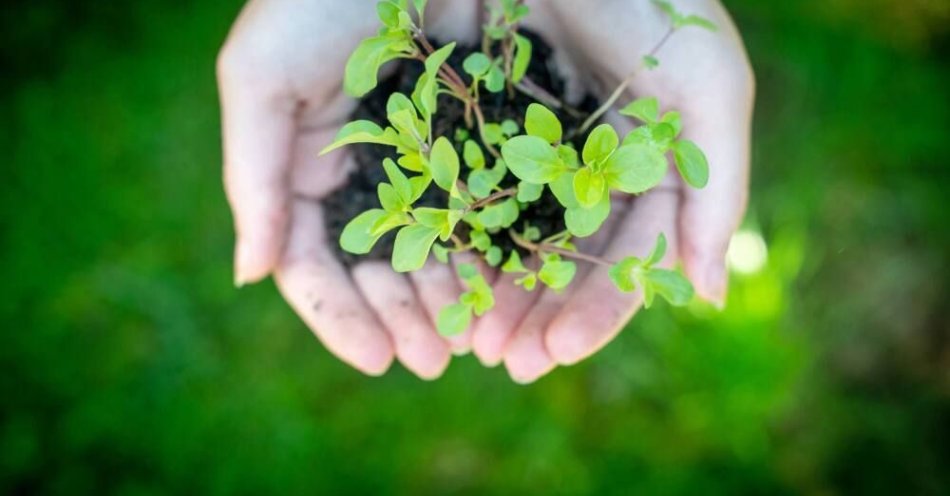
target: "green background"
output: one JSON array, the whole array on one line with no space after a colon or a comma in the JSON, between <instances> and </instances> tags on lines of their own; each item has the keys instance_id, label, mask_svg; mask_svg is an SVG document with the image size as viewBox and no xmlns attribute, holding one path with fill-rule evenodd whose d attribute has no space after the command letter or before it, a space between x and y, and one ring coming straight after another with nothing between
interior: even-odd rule
<instances>
[{"instance_id":1,"label":"green background","mask_svg":"<svg viewBox=\"0 0 950 496\"><path fill-rule=\"evenodd\" d=\"M0 327L0 491L10 494L442 494L446 493L751 494L948 494L950 487L950 319L948 314L950 105L948 68L950 9L942 0L727 1L747 41L758 82L751 203L744 230L768 244L768 262L756 272L733 275L729 306L720 314L699 305L675 312L664 306L638 316L622 335L597 356L526 387L513 385L501 368L483 369L472 356L456 358L442 380L424 384L397 366L384 378L366 379L331 357L285 305L270 281L237 292L231 282L231 222L220 184L219 116L214 77L214 56L242 3L237 1L21 2L7 7L1 21L0 146L5 155L0 193Z\"/></svg>"}]
</instances>

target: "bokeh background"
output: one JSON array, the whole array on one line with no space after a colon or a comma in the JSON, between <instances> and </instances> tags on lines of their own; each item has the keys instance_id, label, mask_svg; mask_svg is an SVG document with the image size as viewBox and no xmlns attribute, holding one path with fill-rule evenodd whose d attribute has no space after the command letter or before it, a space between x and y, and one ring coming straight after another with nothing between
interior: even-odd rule
<instances>
[{"instance_id":1,"label":"bokeh background","mask_svg":"<svg viewBox=\"0 0 950 496\"><path fill-rule=\"evenodd\" d=\"M503 369L483 369L473 357L456 358L441 381L422 383L397 366L385 378L364 378L331 357L283 303L271 281L238 291L231 285L231 222L220 184L219 113L214 80L214 56L241 1L85 2L19 0L5 3L0 21L0 149L4 154L0 196L0 327L0 490L5 494L620 494L950 494L950 204L950 32L950 4L943 0L726 0L747 41L759 83L751 205L731 255L733 278L728 308L720 313L699 305L675 312L664 306L638 316L602 354L526 387L511 384Z\"/></svg>"}]
</instances>

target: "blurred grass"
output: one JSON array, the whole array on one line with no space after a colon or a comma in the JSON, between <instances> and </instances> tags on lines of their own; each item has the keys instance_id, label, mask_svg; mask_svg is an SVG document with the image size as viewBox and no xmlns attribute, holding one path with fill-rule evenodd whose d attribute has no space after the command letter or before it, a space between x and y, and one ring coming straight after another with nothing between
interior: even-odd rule
<instances>
[{"instance_id":1,"label":"blurred grass","mask_svg":"<svg viewBox=\"0 0 950 496\"><path fill-rule=\"evenodd\" d=\"M745 230L762 236L768 247L767 263L752 274L735 273L728 310L719 314L704 307L643 313L604 353L528 387L513 386L500 369L483 370L472 357L456 358L443 380L424 384L397 367L383 379L365 379L331 357L286 307L270 282L236 292L230 282L231 223L220 185L219 127L213 58L241 2L148 2L130 4L18 2L3 19L0 145L8 153L0 191L0 254L6 277L0 288L0 316L5 338L0 354L0 491L11 494L291 494L594 493L617 494L945 494L949 491L950 345L948 338L948 134L950 130L948 12L943 3L925 0L727 2L743 32L759 79L752 197Z\"/></svg>"}]
</instances>

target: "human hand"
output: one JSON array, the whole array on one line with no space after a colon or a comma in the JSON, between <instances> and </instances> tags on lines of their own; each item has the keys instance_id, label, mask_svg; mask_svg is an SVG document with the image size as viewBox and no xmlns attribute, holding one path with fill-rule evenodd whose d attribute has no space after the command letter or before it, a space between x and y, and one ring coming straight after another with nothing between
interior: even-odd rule
<instances>
[{"instance_id":1,"label":"human hand","mask_svg":"<svg viewBox=\"0 0 950 496\"><path fill-rule=\"evenodd\" d=\"M715 34L699 28L678 30L657 55L661 64L656 70L639 72L628 89L629 101L638 96L655 96L665 106L681 111L684 137L697 143L706 153L711 171L708 185L703 189L686 188L673 171L660 187L636 198L614 197L613 214L602 235L584 241L583 251L615 261L629 255L646 256L660 232L666 235L670 247L663 263L669 267L681 258L686 272L700 296L721 306L724 301L727 281L725 254L730 238L742 218L747 196L750 126L755 82L738 33L724 8L716 0L676 0L678 10L711 19L719 28ZM617 335L643 302L641 293L618 293L604 267L580 267L574 283L561 295L548 290L527 293L513 284L513 277L505 274L494 283L497 306L477 322L473 330L473 351L484 364L493 365L503 360L514 381L532 382L559 364L573 364L596 352ZM585 1L583 16L577 14L578 3L570 0L539 0L526 2L533 9L525 24L553 44L560 55L559 66L572 69L567 80L576 95L586 86L600 87L604 95L642 64L640 59L663 37L670 20L649 1ZM629 120L614 113L606 116L622 135L633 126Z\"/></svg>"},{"instance_id":2,"label":"human hand","mask_svg":"<svg viewBox=\"0 0 950 496\"><path fill-rule=\"evenodd\" d=\"M234 215L237 234L234 277L238 285L257 281L274 272L281 293L331 352L360 371L374 376L386 372L395 355L411 371L424 378L438 377L447 366L452 349L465 351L469 346L468 335L447 342L437 334L432 323L441 307L456 300L462 289L450 267L433 263L408 277L393 272L387 263L361 262L349 273L336 258L325 230L320 199L344 183L354 163L349 153L339 152L318 158L317 152L328 145L353 108L354 102L342 94L343 67L358 42L378 29L374 1L335 2L280 0L251 0L244 8L218 58L218 77L222 103L226 191ZM454 0L433 3L427 14L430 30L455 39L475 39L478 33L476 3Z\"/></svg>"}]
</instances>

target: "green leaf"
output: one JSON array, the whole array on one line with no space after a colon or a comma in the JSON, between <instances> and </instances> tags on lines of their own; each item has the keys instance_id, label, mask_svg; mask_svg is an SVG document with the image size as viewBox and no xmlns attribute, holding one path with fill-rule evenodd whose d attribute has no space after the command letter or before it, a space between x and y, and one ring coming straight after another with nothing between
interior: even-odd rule
<instances>
[{"instance_id":1,"label":"green leaf","mask_svg":"<svg viewBox=\"0 0 950 496\"><path fill-rule=\"evenodd\" d=\"M686 183L695 188L703 188L708 182L709 176L709 172L707 160L701 149L694 142L687 140L680 140L673 143L674 161L679 172Z\"/></svg>"},{"instance_id":2,"label":"green leaf","mask_svg":"<svg viewBox=\"0 0 950 496\"><path fill-rule=\"evenodd\" d=\"M516 250L512 250L510 254L509 259L503 264L501 268L502 272L507 273L521 273L528 272L528 269L524 266L520 256Z\"/></svg>"},{"instance_id":3,"label":"green leaf","mask_svg":"<svg viewBox=\"0 0 950 496\"><path fill-rule=\"evenodd\" d=\"M535 289L537 282L537 275L532 272L514 281L515 284L521 286L528 291L532 291Z\"/></svg>"},{"instance_id":4,"label":"green leaf","mask_svg":"<svg viewBox=\"0 0 950 496\"><path fill-rule=\"evenodd\" d=\"M411 200L406 203L411 204L418 200L424 193L431 183L431 177L427 175L423 175L421 176L416 176L409 179L412 189L412 193Z\"/></svg>"},{"instance_id":5,"label":"green leaf","mask_svg":"<svg viewBox=\"0 0 950 496\"><path fill-rule=\"evenodd\" d=\"M659 104L657 98L649 97L635 100L619 111L623 115L630 116L647 123L652 123L657 121L659 117Z\"/></svg>"},{"instance_id":6,"label":"green leaf","mask_svg":"<svg viewBox=\"0 0 950 496\"><path fill-rule=\"evenodd\" d=\"M498 93L504 89L505 80L505 76L504 72L501 68L500 64L496 62L491 67L485 80L485 86L488 91L494 93Z\"/></svg>"},{"instance_id":7,"label":"green leaf","mask_svg":"<svg viewBox=\"0 0 950 496\"><path fill-rule=\"evenodd\" d=\"M548 185L555 197L562 206L567 209L576 208L580 206L574 193L573 180L575 172L569 171L563 173Z\"/></svg>"},{"instance_id":8,"label":"green leaf","mask_svg":"<svg viewBox=\"0 0 950 496\"><path fill-rule=\"evenodd\" d=\"M650 55L644 55L642 60L644 67L650 70L657 68L660 64L659 60L655 57Z\"/></svg>"},{"instance_id":9,"label":"green leaf","mask_svg":"<svg viewBox=\"0 0 950 496\"><path fill-rule=\"evenodd\" d=\"M558 155L569 169L577 169L580 165L577 151L571 146L567 144L562 144L557 147Z\"/></svg>"},{"instance_id":10,"label":"green leaf","mask_svg":"<svg viewBox=\"0 0 950 496\"><path fill-rule=\"evenodd\" d=\"M523 181L518 182L517 200L523 203L528 203L536 201L541 197L544 188L543 185L535 184Z\"/></svg>"},{"instance_id":11,"label":"green leaf","mask_svg":"<svg viewBox=\"0 0 950 496\"><path fill-rule=\"evenodd\" d=\"M501 132L507 137L511 137L516 135L519 133L520 129L518 125L514 120L510 119L505 119L501 124Z\"/></svg>"},{"instance_id":12,"label":"green leaf","mask_svg":"<svg viewBox=\"0 0 950 496\"><path fill-rule=\"evenodd\" d=\"M680 14L676 10L674 6L667 0L653 0L653 3L662 10L668 15L672 18L677 18Z\"/></svg>"},{"instance_id":13,"label":"green leaf","mask_svg":"<svg viewBox=\"0 0 950 496\"><path fill-rule=\"evenodd\" d=\"M666 172L668 164L665 156L654 148L644 145L626 145L620 147L606 162L603 171L610 187L627 193L635 194L641 193L659 184Z\"/></svg>"},{"instance_id":14,"label":"green leaf","mask_svg":"<svg viewBox=\"0 0 950 496\"><path fill-rule=\"evenodd\" d=\"M379 125L367 120L357 120L344 125L337 134L333 143L332 143L320 151L319 155L323 155L343 146L355 143L370 143L397 146L398 142L395 132L386 132Z\"/></svg>"},{"instance_id":15,"label":"green leaf","mask_svg":"<svg viewBox=\"0 0 950 496\"><path fill-rule=\"evenodd\" d=\"M412 185L410 181L402 172L391 159L387 158L383 160L383 167L388 178L398 196L402 204L407 206L416 200Z\"/></svg>"},{"instance_id":16,"label":"green leaf","mask_svg":"<svg viewBox=\"0 0 950 496\"><path fill-rule=\"evenodd\" d=\"M479 251L484 252L488 250L491 246L491 240L488 234L483 230L472 230L469 235L471 242L475 248Z\"/></svg>"},{"instance_id":17,"label":"green leaf","mask_svg":"<svg viewBox=\"0 0 950 496\"><path fill-rule=\"evenodd\" d=\"M448 255L448 249L444 246L440 244L436 243L432 245L432 252L436 259L441 263L446 264L449 262Z\"/></svg>"},{"instance_id":18,"label":"green leaf","mask_svg":"<svg viewBox=\"0 0 950 496\"><path fill-rule=\"evenodd\" d=\"M414 118L416 115L416 109L409 97L401 93L395 92L390 95L387 101L386 109L387 115L390 115L400 111L408 111Z\"/></svg>"},{"instance_id":19,"label":"green leaf","mask_svg":"<svg viewBox=\"0 0 950 496\"><path fill-rule=\"evenodd\" d=\"M514 83L518 83L525 76L531 59L533 47L531 41L527 38L519 34L515 34L515 53L512 65L512 69L511 78Z\"/></svg>"},{"instance_id":20,"label":"green leaf","mask_svg":"<svg viewBox=\"0 0 950 496\"><path fill-rule=\"evenodd\" d=\"M516 221L520 212L516 201L512 199L508 199L503 202L486 207L479 212L477 217L479 222L488 229L499 228L507 228Z\"/></svg>"},{"instance_id":21,"label":"green leaf","mask_svg":"<svg viewBox=\"0 0 950 496\"><path fill-rule=\"evenodd\" d=\"M619 139L615 130L608 124L601 124L595 128L588 137L583 149L582 155L584 163L588 165L594 164L606 160L617 148L619 143Z\"/></svg>"},{"instance_id":22,"label":"green leaf","mask_svg":"<svg viewBox=\"0 0 950 496\"><path fill-rule=\"evenodd\" d=\"M363 40L349 58L345 67L344 78L344 90L350 96L357 98L361 97L377 86L377 76L379 68L386 62L402 55L400 50L403 45L396 39L390 36L380 35Z\"/></svg>"},{"instance_id":23,"label":"green leaf","mask_svg":"<svg viewBox=\"0 0 950 496\"><path fill-rule=\"evenodd\" d=\"M455 303L444 307L441 309L437 318L437 329L440 334L444 336L452 336L463 333L469 327L472 317L472 311L471 306L459 303Z\"/></svg>"},{"instance_id":24,"label":"green leaf","mask_svg":"<svg viewBox=\"0 0 950 496\"><path fill-rule=\"evenodd\" d=\"M372 233L373 227L378 221L386 217L388 213L381 209L374 209L363 212L352 220L345 226L340 238L340 246L344 251L355 254L365 254L370 252L372 248L378 240L385 232L377 234Z\"/></svg>"},{"instance_id":25,"label":"green leaf","mask_svg":"<svg viewBox=\"0 0 950 496\"><path fill-rule=\"evenodd\" d=\"M665 254L667 249L667 241L664 234L660 233L658 236L655 246L644 263L645 267L650 267L660 262Z\"/></svg>"},{"instance_id":26,"label":"green leaf","mask_svg":"<svg viewBox=\"0 0 950 496\"><path fill-rule=\"evenodd\" d=\"M566 168L557 153L548 142L541 138L534 136L517 136L505 142L501 149L502 155L508 167L516 177L524 181L536 184L545 184L555 179L564 172Z\"/></svg>"},{"instance_id":27,"label":"green leaf","mask_svg":"<svg viewBox=\"0 0 950 496\"><path fill-rule=\"evenodd\" d=\"M428 0L413 0L413 4L417 13L418 13L420 19L424 18L425 11Z\"/></svg>"},{"instance_id":28,"label":"green leaf","mask_svg":"<svg viewBox=\"0 0 950 496\"><path fill-rule=\"evenodd\" d=\"M654 148L661 153L665 153L671 145L676 133L675 129L672 124L661 122L643 125L636 128L627 135L622 142L622 146L634 144L646 145Z\"/></svg>"},{"instance_id":29,"label":"green leaf","mask_svg":"<svg viewBox=\"0 0 950 496\"><path fill-rule=\"evenodd\" d=\"M456 187L459 171L459 158L454 148L451 143L446 137L442 136L437 139L433 145L429 158L429 171L433 179L438 186L444 190L451 192Z\"/></svg>"},{"instance_id":30,"label":"green leaf","mask_svg":"<svg viewBox=\"0 0 950 496\"><path fill-rule=\"evenodd\" d=\"M482 169L485 165L485 158L481 148L474 140L468 140L464 142L463 151L463 159L466 164L473 169Z\"/></svg>"},{"instance_id":31,"label":"green leaf","mask_svg":"<svg viewBox=\"0 0 950 496\"><path fill-rule=\"evenodd\" d=\"M397 162L401 167L414 172L424 172L425 169L424 160L419 152L410 152L398 158Z\"/></svg>"},{"instance_id":32,"label":"green leaf","mask_svg":"<svg viewBox=\"0 0 950 496\"><path fill-rule=\"evenodd\" d=\"M401 8L393 2L387 1L379 1L376 6L378 16L381 22L386 26L390 28L399 28L399 13L402 12Z\"/></svg>"},{"instance_id":33,"label":"green leaf","mask_svg":"<svg viewBox=\"0 0 950 496\"><path fill-rule=\"evenodd\" d=\"M420 142L424 139L418 132L416 125L416 110L407 110L403 109L395 112L387 116L393 127L402 134L410 138L411 141Z\"/></svg>"},{"instance_id":34,"label":"green leaf","mask_svg":"<svg viewBox=\"0 0 950 496\"><path fill-rule=\"evenodd\" d=\"M610 213L611 207L609 194L605 194L597 204L591 208L575 207L565 209L565 223L568 230L571 234L577 237L587 237L597 232L606 220Z\"/></svg>"},{"instance_id":35,"label":"green leaf","mask_svg":"<svg viewBox=\"0 0 950 496\"><path fill-rule=\"evenodd\" d=\"M412 219L406 212L389 212L384 216L380 217L372 226L369 233L373 236L379 236L395 228L410 224L412 223Z\"/></svg>"},{"instance_id":36,"label":"green leaf","mask_svg":"<svg viewBox=\"0 0 950 496\"><path fill-rule=\"evenodd\" d=\"M412 210L412 216L417 222L425 226L440 230L440 238L444 241L450 237L460 217L459 211L426 207L422 207Z\"/></svg>"},{"instance_id":37,"label":"green leaf","mask_svg":"<svg viewBox=\"0 0 950 496\"><path fill-rule=\"evenodd\" d=\"M494 123L487 123L483 130L484 137L487 144L492 144L492 145L501 143L504 139L504 136L501 125Z\"/></svg>"},{"instance_id":38,"label":"green leaf","mask_svg":"<svg viewBox=\"0 0 950 496\"><path fill-rule=\"evenodd\" d=\"M438 86L435 77L430 77L429 73L422 73L417 81L411 97L414 103L425 120L429 121L431 117L436 111Z\"/></svg>"},{"instance_id":39,"label":"green leaf","mask_svg":"<svg viewBox=\"0 0 950 496\"><path fill-rule=\"evenodd\" d=\"M698 15L686 15L688 16L678 18L673 24L677 27L696 26L713 32L717 32L717 26L713 22Z\"/></svg>"},{"instance_id":40,"label":"green leaf","mask_svg":"<svg viewBox=\"0 0 950 496\"><path fill-rule=\"evenodd\" d=\"M501 262L503 255L501 248L497 246L493 246L487 250L485 254L485 260L489 265L493 267L497 267Z\"/></svg>"},{"instance_id":41,"label":"green leaf","mask_svg":"<svg viewBox=\"0 0 950 496\"><path fill-rule=\"evenodd\" d=\"M544 262L537 275L547 286L556 291L561 290L570 284L576 273L576 265L574 262L564 261L555 255L550 255Z\"/></svg>"},{"instance_id":42,"label":"green leaf","mask_svg":"<svg viewBox=\"0 0 950 496\"><path fill-rule=\"evenodd\" d=\"M402 212L406 206L392 185L388 183L378 183L377 188L378 198L383 209L389 212Z\"/></svg>"},{"instance_id":43,"label":"green leaf","mask_svg":"<svg viewBox=\"0 0 950 496\"><path fill-rule=\"evenodd\" d=\"M456 46L455 41L447 44L430 54L426 59L425 64L426 72L431 77L438 73L438 71L442 65L450 56Z\"/></svg>"},{"instance_id":44,"label":"green leaf","mask_svg":"<svg viewBox=\"0 0 950 496\"><path fill-rule=\"evenodd\" d=\"M654 291L665 299L671 304L675 306L681 306L685 305L693 298L694 290L690 282L682 275L676 271L661 269L650 269L643 273L644 284L651 286Z\"/></svg>"},{"instance_id":45,"label":"green leaf","mask_svg":"<svg viewBox=\"0 0 950 496\"><path fill-rule=\"evenodd\" d=\"M492 63L491 59L482 52L475 52L466 57L463 63L463 70L474 78L477 79L486 74L490 68Z\"/></svg>"},{"instance_id":46,"label":"green leaf","mask_svg":"<svg viewBox=\"0 0 950 496\"><path fill-rule=\"evenodd\" d=\"M467 264L459 264L456 269L459 276L462 280L467 281L476 277L480 275L475 265L466 263Z\"/></svg>"},{"instance_id":47,"label":"green leaf","mask_svg":"<svg viewBox=\"0 0 950 496\"><path fill-rule=\"evenodd\" d=\"M526 225L524 232L522 234L523 238L529 241L536 241L540 240L541 236L540 229L534 226Z\"/></svg>"},{"instance_id":48,"label":"green leaf","mask_svg":"<svg viewBox=\"0 0 950 496\"><path fill-rule=\"evenodd\" d=\"M633 292L637 286L633 277L633 271L637 268L641 266L641 261L635 257L627 257L615 264L609 270L609 276L619 290L623 292Z\"/></svg>"},{"instance_id":49,"label":"green leaf","mask_svg":"<svg viewBox=\"0 0 950 496\"><path fill-rule=\"evenodd\" d=\"M591 167L584 167L575 172L573 183L575 197L582 208L590 208L598 204L606 193L606 182L602 173L592 171Z\"/></svg>"},{"instance_id":50,"label":"green leaf","mask_svg":"<svg viewBox=\"0 0 950 496\"><path fill-rule=\"evenodd\" d=\"M681 116L679 112L675 111L671 111L663 114L661 118L661 122L670 125L673 129L674 138L680 134L682 127Z\"/></svg>"},{"instance_id":51,"label":"green leaf","mask_svg":"<svg viewBox=\"0 0 950 496\"><path fill-rule=\"evenodd\" d=\"M555 114L544 106L537 103L531 103L528 108L526 114L524 127L528 135L541 138L552 144L558 143L561 139L562 135L562 127L560 122Z\"/></svg>"},{"instance_id":52,"label":"green leaf","mask_svg":"<svg viewBox=\"0 0 950 496\"><path fill-rule=\"evenodd\" d=\"M440 233L441 229L418 224L414 224L401 228L396 236L393 250L392 261L393 269L397 272L407 272L419 270L425 263L432 245Z\"/></svg>"}]
</instances>

